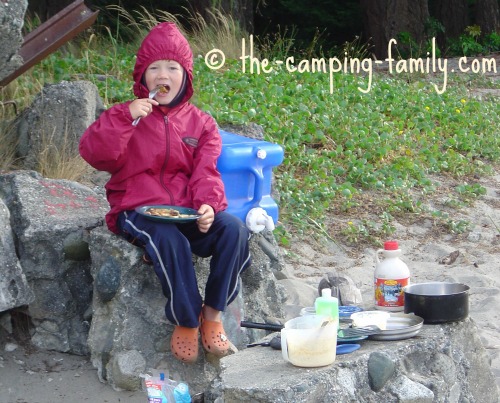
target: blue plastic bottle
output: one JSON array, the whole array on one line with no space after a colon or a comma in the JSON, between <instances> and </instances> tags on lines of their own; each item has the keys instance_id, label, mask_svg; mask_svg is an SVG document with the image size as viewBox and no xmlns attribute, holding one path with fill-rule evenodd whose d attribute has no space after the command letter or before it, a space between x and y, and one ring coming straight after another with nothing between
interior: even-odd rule
<instances>
[{"instance_id":1,"label":"blue plastic bottle","mask_svg":"<svg viewBox=\"0 0 500 403\"><path fill-rule=\"evenodd\" d=\"M192 401L191 398L189 391L188 385L184 383L180 383L175 387L174 392L174 399L176 403L189 403Z\"/></svg>"}]
</instances>

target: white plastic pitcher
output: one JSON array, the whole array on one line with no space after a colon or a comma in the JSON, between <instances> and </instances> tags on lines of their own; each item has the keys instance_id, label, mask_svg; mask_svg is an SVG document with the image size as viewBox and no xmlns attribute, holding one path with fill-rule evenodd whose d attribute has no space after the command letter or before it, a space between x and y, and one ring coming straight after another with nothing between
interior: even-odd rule
<instances>
[{"instance_id":1,"label":"white plastic pitcher","mask_svg":"<svg viewBox=\"0 0 500 403\"><path fill-rule=\"evenodd\" d=\"M335 361L336 355L337 333L337 323L330 318L319 315L305 315L287 321L281 331L281 345L283 358L287 361L296 366L303 367L319 367L329 365Z\"/></svg>"}]
</instances>

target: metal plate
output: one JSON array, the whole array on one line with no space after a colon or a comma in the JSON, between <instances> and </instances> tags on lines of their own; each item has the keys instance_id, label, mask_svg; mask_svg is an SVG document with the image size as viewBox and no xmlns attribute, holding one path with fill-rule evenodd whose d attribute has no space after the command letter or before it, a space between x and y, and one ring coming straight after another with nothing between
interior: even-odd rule
<instances>
[{"instance_id":1,"label":"metal plate","mask_svg":"<svg viewBox=\"0 0 500 403\"><path fill-rule=\"evenodd\" d=\"M413 314L395 313L391 313L390 317L387 322L386 330L383 330L381 333L369 336L370 339L382 341L389 340L401 340L413 337L419 332L423 325L424 319Z\"/></svg>"}]
</instances>

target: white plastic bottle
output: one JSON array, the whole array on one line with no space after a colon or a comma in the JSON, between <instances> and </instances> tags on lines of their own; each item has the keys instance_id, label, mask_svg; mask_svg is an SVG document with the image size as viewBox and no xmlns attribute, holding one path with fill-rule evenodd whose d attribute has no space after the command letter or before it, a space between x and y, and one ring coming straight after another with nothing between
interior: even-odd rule
<instances>
[{"instance_id":1,"label":"white plastic bottle","mask_svg":"<svg viewBox=\"0 0 500 403\"><path fill-rule=\"evenodd\" d=\"M410 283L410 272L407 265L400 259L402 253L400 249L397 241L388 241L384 243L384 249L377 250L375 257L376 265L374 276L374 303L376 309L395 312L404 310L404 295L403 288ZM380 261L379 256L382 252L384 259Z\"/></svg>"},{"instance_id":2,"label":"white plastic bottle","mask_svg":"<svg viewBox=\"0 0 500 403\"><path fill-rule=\"evenodd\" d=\"M339 327L339 305L338 298L332 297L330 288L323 288L321 291L321 296L315 299L315 312L317 315L321 315L329 317L333 319L337 325L337 330Z\"/></svg>"}]
</instances>

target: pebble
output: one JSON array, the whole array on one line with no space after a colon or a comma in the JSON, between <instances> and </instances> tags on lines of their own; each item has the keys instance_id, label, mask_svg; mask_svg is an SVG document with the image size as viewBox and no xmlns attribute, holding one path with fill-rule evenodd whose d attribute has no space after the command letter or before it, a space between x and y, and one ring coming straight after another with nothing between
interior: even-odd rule
<instances>
[{"instance_id":1,"label":"pebble","mask_svg":"<svg viewBox=\"0 0 500 403\"><path fill-rule=\"evenodd\" d=\"M95 288L100 297L102 301L107 302L111 300L115 295L119 287L120 283L121 273L121 269L118 262L113 257L109 257L107 261L102 265L98 272L95 283Z\"/></svg>"},{"instance_id":2,"label":"pebble","mask_svg":"<svg viewBox=\"0 0 500 403\"><path fill-rule=\"evenodd\" d=\"M468 236L468 241L477 243L478 242L481 240L481 233L479 232L470 232Z\"/></svg>"},{"instance_id":3,"label":"pebble","mask_svg":"<svg viewBox=\"0 0 500 403\"><path fill-rule=\"evenodd\" d=\"M373 391L377 392L381 390L394 373L395 371L395 365L393 361L387 355L375 352L370 355L368 362L368 373L370 385Z\"/></svg>"},{"instance_id":4,"label":"pebble","mask_svg":"<svg viewBox=\"0 0 500 403\"><path fill-rule=\"evenodd\" d=\"M7 352L11 352L17 349L18 347L18 345L14 343L6 343L4 349Z\"/></svg>"}]
</instances>

